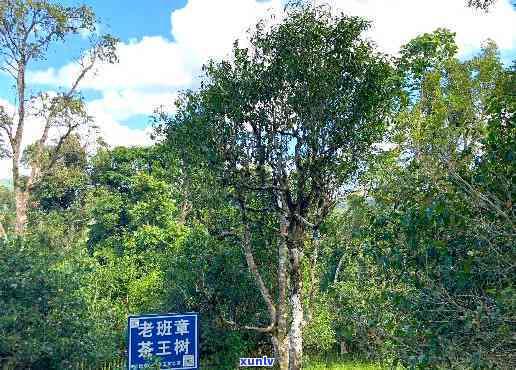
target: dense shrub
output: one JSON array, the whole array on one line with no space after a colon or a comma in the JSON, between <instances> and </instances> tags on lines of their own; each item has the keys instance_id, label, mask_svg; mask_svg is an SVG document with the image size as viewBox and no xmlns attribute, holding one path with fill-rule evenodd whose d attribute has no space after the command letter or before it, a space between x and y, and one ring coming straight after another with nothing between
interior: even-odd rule
<instances>
[{"instance_id":1,"label":"dense shrub","mask_svg":"<svg viewBox=\"0 0 516 370\"><path fill-rule=\"evenodd\" d=\"M92 315L89 299L83 288L88 279L87 263L81 264L81 259L67 259L42 245L28 239L0 241L0 357L2 364L9 364L18 368L55 369L74 368L78 362L86 360L92 363L112 357L116 350L112 332L106 316L100 314Z\"/></svg>"}]
</instances>

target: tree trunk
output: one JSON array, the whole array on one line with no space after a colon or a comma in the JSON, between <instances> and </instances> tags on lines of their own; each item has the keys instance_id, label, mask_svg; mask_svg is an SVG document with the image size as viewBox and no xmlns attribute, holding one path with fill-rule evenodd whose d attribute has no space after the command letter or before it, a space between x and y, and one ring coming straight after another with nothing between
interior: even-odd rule
<instances>
[{"instance_id":1,"label":"tree trunk","mask_svg":"<svg viewBox=\"0 0 516 370\"><path fill-rule=\"evenodd\" d=\"M17 86L18 100L18 124L16 129L16 133L13 139L12 148L13 159L12 164L13 185L15 193L16 219L15 222L15 234L19 235L23 234L27 220L27 203L28 199L27 192L22 189L22 184L20 184L20 174L19 170L22 146L23 133L24 129L25 119L25 59L21 59L18 64Z\"/></svg>"},{"instance_id":2,"label":"tree trunk","mask_svg":"<svg viewBox=\"0 0 516 370\"><path fill-rule=\"evenodd\" d=\"M274 350L275 362L280 370L289 370L289 339L287 335L283 335L282 339L278 335L274 336L274 334L271 338Z\"/></svg>"},{"instance_id":3,"label":"tree trunk","mask_svg":"<svg viewBox=\"0 0 516 370\"><path fill-rule=\"evenodd\" d=\"M6 233L2 223L0 221L0 238L2 238L6 237L7 234Z\"/></svg>"},{"instance_id":4,"label":"tree trunk","mask_svg":"<svg viewBox=\"0 0 516 370\"><path fill-rule=\"evenodd\" d=\"M16 235L20 235L24 232L27 221L28 194L28 192L24 191L19 188L15 188L15 199L16 209L15 232Z\"/></svg>"},{"instance_id":5,"label":"tree trunk","mask_svg":"<svg viewBox=\"0 0 516 370\"><path fill-rule=\"evenodd\" d=\"M302 293L302 278L300 262L301 258L301 253L298 247L290 249L291 267L291 281L292 287L290 301L291 301L292 321L289 333L290 344L289 365L289 370L300 370L302 365L303 345L302 337L303 317L304 312L303 308Z\"/></svg>"},{"instance_id":6,"label":"tree trunk","mask_svg":"<svg viewBox=\"0 0 516 370\"><path fill-rule=\"evenodd\" d=\"M275 352L276 362L281 370L288 370L289 362L289 337L287 334L288 309L287 311L287 287L288 281L287 277L288 251L286 240L288 224L285 218L283 218L281 224L281 239L278 248L278 298L276 323L277 325L276 336L273 341Z\"/></svg>"}]
</instances>

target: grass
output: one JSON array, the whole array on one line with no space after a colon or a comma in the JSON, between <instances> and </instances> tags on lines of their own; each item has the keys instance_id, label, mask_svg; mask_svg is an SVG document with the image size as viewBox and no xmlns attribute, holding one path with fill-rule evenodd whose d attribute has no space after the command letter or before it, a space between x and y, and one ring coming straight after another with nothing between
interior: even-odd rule
<instances>
[{"instance_id":1,"label":"grass","mask_svg":"<svg viewBox=\"0 0 516 370\"><path fill-rule=\"evenodd\" d=\"M380 364L375 363L357 359L330 359L326 360L320 359L311 359L313 360L308 360L304 368L308 370L353 370L380 370L387 369L387 367Z\"/></svg>"},{"instance_id":2,"label":"grass","mask_svg":"<svg viewBox=\"0 0 516 370\"><path fill-rule=\"evenodd\" d=\"M348 361L350 362L336 363L311 363L306 366L305 369L310 370L353 370L351 369L358 370L382 370L386 368L376 364L354 361Z\"/></svg>"}]
</instances>

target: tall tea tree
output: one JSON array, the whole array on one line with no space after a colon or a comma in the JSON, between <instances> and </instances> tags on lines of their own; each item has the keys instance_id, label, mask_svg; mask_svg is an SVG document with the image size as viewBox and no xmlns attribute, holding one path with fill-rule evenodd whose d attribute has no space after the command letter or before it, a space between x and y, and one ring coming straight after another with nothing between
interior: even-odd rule
<instances>
[{"instance_id":1,"label":"tall tea tree","mask_svg":"<svg viewBox=\"0 0 516 370\"><path fill-rule=\"evenodd\" d=\"M362 19L343 15L333 16L327 8L298 5L287 8L284 20L278 24L259 23L250 40L250 46L244 48L235 43L232 60L207 64L206 77L199 91L187 93L179 100L177 114L164 120L170 145L196 157L191 163L207 163L240 211L242 227L237 229L250 271L268 308L270 320L266 327L254 329L271 334L280 368L300 369L302 362L302 330L305 320L308 288L303 288L302 267L306 248L312 241L311 237L333 207L346 184L350 184L357 175L372 143L381 139L384 120L389 110L392 93L391 67L385 57L376 52L372 44L361 37L370 24ZM276 219L277 244L270 247L277 249L278 257L275 287L268 287L261 274L255 258L252 231L265 212Z\"/></svg>"},{"instance_id":2,"label":"tall tea tree","mask_svg":"<svg viewBox=\"0 0 516 370\"><path fill-rule=\"evenodd\" d=\"M10 115L8 108L0 106L0 134L5 145L2 151L12 158L12 173L16 204L15 232L19 234L23 232L27 221L27 206L30 193L38 179L50 171L55 163L62 144L79 126L89 124L92 120L86 113L83 102L78 92L79 84L98 62L102 61L112 63L116 61L115 49L116 39L108 35L92 39L92 47L78 62L77 74L68 90L52 95L44 93L29 97L27 92L26 73L32 62L45 58L48 48L66 40L68 36L85 31L94 34L97 22L94 14L88 6L66 7L43 0L1 0L0 5L0 69L13 79L16 90L16 112ZM44 127L31 154L29 162L31 170L27 178L20 174L20 164L23 149L22 142L25 131L32 128L26 126L27 117L32 113L44 121ZM43 161L44 149L51 137L56 139L55 151L45 167Z\"/></svg>"}]
</instances>

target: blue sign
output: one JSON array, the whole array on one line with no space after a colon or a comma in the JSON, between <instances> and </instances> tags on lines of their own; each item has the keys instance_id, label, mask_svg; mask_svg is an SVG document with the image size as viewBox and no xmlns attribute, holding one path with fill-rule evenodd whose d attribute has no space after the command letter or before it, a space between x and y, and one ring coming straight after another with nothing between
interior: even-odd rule
<instances>
[{"instance_id":1,"label":"blue sign","mask_svg":"<svg viewBox=\"0 0 516 370\"><path fill-rule=\"evenodd\" d=\"M197 313L173 314L130 316L128 320L128 370L150 368L158 363L161 369L179 370L194 369L199 369L198 318Z\"/></svg>"}]
</instances>

